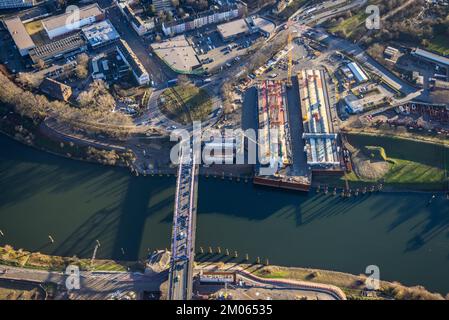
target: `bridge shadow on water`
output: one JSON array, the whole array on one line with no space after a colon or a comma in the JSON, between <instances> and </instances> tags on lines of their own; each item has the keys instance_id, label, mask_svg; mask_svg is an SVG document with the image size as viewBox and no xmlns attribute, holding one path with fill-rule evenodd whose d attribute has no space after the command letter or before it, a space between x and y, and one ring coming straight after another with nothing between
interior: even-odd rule
<instances>
[{"instance_id":1,"label":"bridge shadow on water","mask_svg":"<svg viewBox=\"0 0 449 320\"><path fill-rule=\"evenodd\" d=\"M64 240L54 252L58 254L65 255L76 252L85 257L91 257L97 238L101 244L100 251L104 253L98 255L119 260L137 260L142 257L142 248L155 249L157 245L162 243L168 246L170 239L170 234L166 235L165 241L159 238L154 242L144 242L144 235L151 239L160 237L157 231L164 223L170 231L171 219L163 219L156 225L150 222L150 230L147 225L147 220L154 215L172 211L174 198L173 191L174 179L160 178L151 179L147 177L128 177L126 187L122 189L122 193L114 194L117 198L112 204L95 212ZM159 182L157 185L154 179Z\"/></svg>"},{"instance_id":2,"label":"bridge shadow on water","mask_svg":"<svg viewBox=\"0 0 449 320\"><path fill-rule=\"evenodd\" d=\"M252 184L212 178L207 179L203 178L199 185L199 208L198 213L201 227L201 216L218 213L222 215L232 216L250 221L263 221L271 218L291 220L295 222L296 227L301 228L320 220L332 218L341 215L357 216L362 215L364 219L371 220L382 219L379 232L399 232L404 239L403 249L404 253L418 250L437 237L443 235L449 238L449 201L441 193L429 204L432 193L391 193L385 192L353 196L349 198L341 198L339 194L334 197L330 191L327 195L311 192L307 194L254 186ZM407 230L399 229L403 225L407 225ZM359 229L364 226L354 226Z\"/></svg>"}]
</instances>

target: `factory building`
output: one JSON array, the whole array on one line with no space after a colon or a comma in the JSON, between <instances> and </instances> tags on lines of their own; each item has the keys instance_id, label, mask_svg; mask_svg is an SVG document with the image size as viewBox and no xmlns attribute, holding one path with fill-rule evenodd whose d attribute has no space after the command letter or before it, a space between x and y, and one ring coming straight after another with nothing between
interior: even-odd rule
<instances>
[{"instance_id":1,"label":"factory building","mask_svg":"<svg viewBox=\"0 0 449 320\"><path fill-rule=\"evenodd\" d=\"M77 33L65 38L59 40L53 41L43 45L35 47L28 52L33 62L36 63L40 60L47 62L60 58L64 56L67 57L72 56L87 50L86 44L84 40L79 33Z\"/></svg>"},{"instance_id":2,"label":"factory building","mask_svg":"<svg viewBox=\"0 0 449 320\"><path fill-rule=\"evenodd\" d=\"M78 12L69 12L59 15L48 18L43 20L42 24L49 38L52 39L80 29L85 26L89 25L102 20L106 17L102 9L101 9L96 2L95 4L80 8Z\"/></svg>"}]
</instances>

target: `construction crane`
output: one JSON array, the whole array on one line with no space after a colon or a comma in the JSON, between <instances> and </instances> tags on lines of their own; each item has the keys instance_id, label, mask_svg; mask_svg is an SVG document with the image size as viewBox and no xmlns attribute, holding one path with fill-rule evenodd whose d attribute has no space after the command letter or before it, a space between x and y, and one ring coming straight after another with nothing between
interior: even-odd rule
<instances>
[{"instance_id":1,"label":"construction crane","mask_svg":"<svg viewBox=\"0 0 449 320\"><path fill-rule=\"evenodd\" d=\"M287 49L289 50L288 55L288 67L287 82L287 86L290 87L292 86L292 75L293 69L292 71L293 59L293 55L292 40L293 34L291 28L292 21L288 19L287 26L288 37L287 44Z\"/></svg>"}]
</instances>

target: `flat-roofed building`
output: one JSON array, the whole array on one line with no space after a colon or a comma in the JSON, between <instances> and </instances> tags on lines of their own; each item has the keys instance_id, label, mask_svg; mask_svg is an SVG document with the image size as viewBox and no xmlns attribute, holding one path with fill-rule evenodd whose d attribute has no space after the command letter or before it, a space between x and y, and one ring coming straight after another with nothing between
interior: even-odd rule
<instances>
[{"instance_id":1,"label":"flat-roofed building","mask_svg":"<svg viewBox=\"0 0 449 320\"><path fill-rule=\"evenodd\" d=\"M27 32L22 22L18 17L15 17L10 19L4 20L4 23L9 32L12 37L15 44L21 55L24 56L28 54L31 49L35 48L35 44L30 36Z\"/></svg>"},{"instance_id":2,"label":"flat-roofed building","mask_svg":"<svg viewBox=\"0 0 449 320\"><path fill-rule=\"evenodd\" d=\"M65 56L73 55L85 51L87 48L86 43L79 33L78 33L62 39L54 41L48 43L34 48L29 51L29 55L34 63L37 63L38 60L42 60L46 62Z\"/></svg>"},{"instance_id":3,"label":"flat-roofed building","mask_svg":"<svg viewBox=\"0 0 449 320\"><path fill-rule=\"evenodd\" d=\"M274 23L269 20L259 17L249 17L247 20L249 23L251 27L251 31L254 32L258 32L262 34L263 36L268 37L275 31L276 27Z\"/></svg>"},{"instance_id":4,"label":"flat-roofed building","mask_svg":"<svg viewBox=\"0 0 449 320\"><path fill-rule=\"evenodd\" d=\"M240 19L236 20L221 24L217 26L217 29L220 35L224 41L229 41L238 37L245 34L249 33L250 30L248 25L245 19Z\"/></svg>"},{"instance_id":5,"label":"flat-roofed building","mask_svg":"<svg viewBox=\"0 0 449 320\"><path fill-rule=\"evenodd\" d=\"M109 20L105 20L100 22L84 28L82 30L83 33L90 46L93 48L97 48L111 43L115 41L120 38L120 36L114 27Z\"/></svg>"},{"instance_id":6,"label":"flat-roofed building","mask_svg":"<svg viewBox=\"0 0 449 320\"><path fill-rule=\"evenodd\" d=\"M104 11L99 7L97 3L80 8L78 12L67 12L63 14L51 17L43 20L42 24L47 33L48 37L51 39L74 31L79 30L83 27L94 23L103 20L105 17Z\"/></svg>"},{"instance_id":7,"label":"flat-roofed building","mask_svg":"<svg viewBox=\"0 0 449 320\"><path fill-rule=\"evenodd\" d=\"M0 0L0 9L7 9L20 8L24 8L31 7L35 5L35 0Z\"/></svg>"},{"instance_id":8,"label":"flat-roofed building","mask_svg":"<svg viewBox=\"0 0 449 320\"><path fill-rule=\"evenodd\" d=\"M173 70L180 73L191 73L200 68L201 64L194 50L190 44L189 44L184 35L180 35L163 42L159 43L155 43L151 45L152 49L160 59L161 59Z\"/></svg>"},{"instance_id":9,"label":"flat-roofed building","mask_svg":"<svg viewBox=\"0 0 449 320\"><path fill-rule=\"evenodd\" d=\"M121 57L127 64L130 68L136 80L140 85L144 85L150 82L149 74L148 73L139 59L135 54L126 41L121 39L118 43L117 49Z\"/></svg>"}]
</instances>

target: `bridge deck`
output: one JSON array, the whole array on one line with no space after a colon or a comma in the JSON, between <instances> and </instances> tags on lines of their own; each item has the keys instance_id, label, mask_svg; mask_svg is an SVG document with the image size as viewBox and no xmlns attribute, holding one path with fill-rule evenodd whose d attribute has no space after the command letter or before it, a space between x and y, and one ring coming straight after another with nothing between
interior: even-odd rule
<instances>
[{"instance_id":1,"label":"bridge deck","mask_svg":"<svg viewBox=\"0 0 449 320\"><path fill-rule=\"evenodd\" d=\"M178 170L175 205L174 210L172 236L172 253L169 278L169 300L187 300L191 299L192 291L192 278L195 249L195 235L198 179L198 166L193 159L192 153L181 155Z\"/></svg>"}]
</instances>

